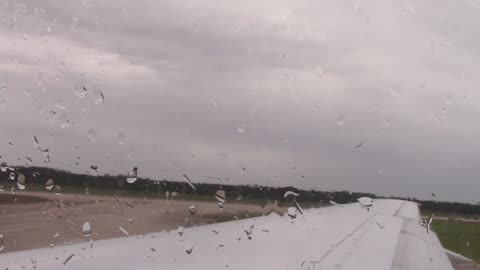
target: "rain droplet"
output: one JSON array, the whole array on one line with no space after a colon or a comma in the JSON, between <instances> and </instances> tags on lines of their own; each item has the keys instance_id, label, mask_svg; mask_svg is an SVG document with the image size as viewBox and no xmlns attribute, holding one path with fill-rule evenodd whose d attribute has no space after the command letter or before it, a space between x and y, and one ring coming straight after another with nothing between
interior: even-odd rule
<instances>
[{"instance_id":1,"label":"rain droplet","mask_svg":"<svg viewBox=\"0 0 480 270\"><path fill-rule=\"evenodd\" d=\"M89 87L88 89L87 86L86 86L82 84L78 84L74 86L74 93L78 98L82 98L86 97L89 91Z\"/></svg>"},{"instance_id":2,"label":"rain droplet","mask_svg":"<svg viewBox=\"0 0 480 270\"><path fill-rule=\"evenodd\" d=\"M297 214L297 208L293 207L289 207L287 211L288 216L293 219L295 219Z\"/></svg>"},{"instance_id":3,"label":"rain droplet","mask_svg":"<svg viewBox=\"0 0 480 270\"><path fill-rule=\"evenodd\" d=\"M88 222L84 222L82 226L82 232L84 235L85 236L89 236L91 233L91 228L92 230L90 223Z\"/></svg>"},{"instance_id":4,"label":"rain droplet","mask_svg":"<svg viewBox=\"0 0 480 270\"><path fill-rule=\"evenodd\" d=\"M284 198L287 198L288 196L297 197L299 196L299 194L292 191L288 191L284 193Z\"/></svg>"},{"instance_id":5,"label":"rain droplet","mask_svg":"<svg viewBox=\"0 0 480 270\"><path fill-rule=\"evenodd\" d=\"M196 190L195 186L193 184L190 180L187 175L183 174L184 179L189 185L193 190Z\"/></svg>"},{"instance_id":6,"label":"rain droplet","mask_svg":"<svg viewBox=\"0 0 480 270\"><path fill-rule=\"evenodd\" d=\"M127 237L131 236L130 235L123 227L119 227L119 230Z\"/></svg>"},{"instance_id":7,"label":"rain droplet","mask_svg":"<svg viewBox=\"0 0 480 270\"><path fill-rule=\"evenodd\" d=\"M14 179L15 181L16 174L14 172L10 172L9 177L9 179L13 181Z\"/></svg>"},{"instance_id":8,"label":"rain droplet","mask_svg":"<svg viewBox=\"0 0 480 270\"><path fill-rule=\"evenodd\" d=\"M332 200L330 200L329 203L335 206L344 207L345 207L343 204L339 204Z\"/></svg>"},{"instance_id":9,"label":"rain droplet","mask_svg":"<svg viewBox=\"0 0 480 270\"><path fill-rule=\"evenodd\" d=\"M52 179L48 179L45 184L45 188L48 190L52 190L54 186L54 180Z\"/></svg>"},{"instance_id":10,"label":"rain droplet","mask_svg":"<svg viewBox=\"0 0 480 270\"><path fill-rule=\"evenodd\" d=\"M75 255L76 254L72 254L68 257L67 257L63 263L63 265L66 265ZM51 245L53 245L52 243Z\"/></svg>"},{"instance_id":11,"label":"rain droplet","mask_svg":"<svg viewBox=\"0 0 480 270\"><path fill-rule=\"evenodd\" d=\"M243 134L244 133L246 132L246 127L244 123L242 121L237 129L238 132Z\"/></svg>"},{"instance_id":12,"label":"rain droplet","mask_svg":"<svg viewBox=\"0 0 480 270\"><path fill-rule=\"evenodd\" d=\"M65 128L69 127L71 123L69 119L68 120L68 115L66 113L62 113L62 114L58 116L57 121L58 121L60 126L62 129Z\"/></svg>"},{"instance_id":13,"label":"rain droplet","mask_svg":"<svg viewBox=\"0 0 480 270\"><path fill-rule=\"evenodd\" d=\"M62 190L61 186L57 185L54 186L54 191L58 194L60 194Z\"/></svg>"},{"instance_id":14,"label":"rain droplet","mask_svg":"<svg viewBox=\"0 0 480 270\"><path fill-rule=\"evenodd\" d=\"M185 252L188 254L191 254L194 248L194 245L192 243L186 242L184 245Z\"/></svg>"},{"instance_id":15,"label":"rain droplet","mask_svg":"<svg viewBox=\"0 0 480 270\"><path fill-rule=\"evenodd\" d=\"M98 167L99 166L94 165L90 166L90 167L92 171L96 176L98 168Z\"/></svg>"},{"instance_id":16,"label":"rain droplet","mask_svg":"<svg viewBox=\"0 0 480 270\"><path fill-rule=\"evenodd\" d=\"M0 169L2 172L6 172L7 168L8 168L8 166L6 162L1 162L0 165Z\"/></svg>"},{"instance_id":17,"label":"rain droplet","mask_svg":"<svg viewBox=\"0 0 480 270\"><path fill-rule=\"evenodd\" d=\"M87 131L87 135L89 139L92 143L95 143L96 141L97 133L94 131L96 130L90 129Z\"/></svg>"},{"instance_id":18,"label":"rain droplet","mask_svg":"<svg viewBox=\"0 0 480 270\"><path fill-rule=\"evenodd\" d=\"M360 197L362 198L358 198L357 200L360 204L363 207L361 208L366 208L368 211L371 206L372 208L373 203L373 199L368 197Z\"/></svg>"},{"instance_id":19,"label":"rain droplet","mask_svg":"<svg viewBox=\"0 0 480 270\"><path fill-rule=\"evenodd\" d=\"M54 107L59 109L64 110L66 109L66 107L63 100L59 99L60 100L57 100L54 106Z\"/></svg>"},{"instance_id":20,"label":"rain droplet","mask_svg":"<svg viewBox=\"0 0 480 270\"><path fill-rule=\"evenodd\" d=\"M39 149L40 149L40 145L38 140L36 136L34 136L34 146Z\"/></svg>"},{"instance_id":21,"label":"rain droplet","mask_svg":"<svg viewBox=\"0 0 480 270\"><path fill-rule=\"evenodd\" d=\"M294 200L294 204L298 212L303 215L303 210L296 200Z\"/></svg>"},{"instance_id":22,"label":"rain droplet","mask_svg":"<svg viewBox=\"0 0 480 270\"><path fill-rule=\"evenodd\" d=\"M193 205L192 204L189 208L189 211L191 215L194 215L195 214L197 210L195 206Z\"/></svg>"},{"instance_id":23,"label":"rain droplet","mask_svg":"<svg viewBox=\"0 0 480 270\"><path fill-rule=\"evenodd\" d=\"M97 96L95 96L95 101L94 99L95 104L97 104L98 105L103 103L104 101L104 95L101 91L100 94Z\"/></svg>"},{"instance_id":24,"label":"rain droplet","mask_svg":"<svg viewBox=\"0 0 480 270\"><path fill-rule=\"evenodd\" d=\"M45 157L45 163L50 163L49 150L47 147L46 149L42 149L42 152Z\"/></svg>"},{"instance_id":25,"label":"rain droplet","mask_svg":"<svg viewBox=\"0 0 480 270\"><path fill-rule=\"evenodd\" d=\"M59 231L58 233L57 231L53 236L54 238L58 238L60 235Z\"/></svg>"},{"instance_id":26,"label":"rain droplet","mask_svg":"<svg viewBox=\"0 0 480 270\"><path fill-rule=\"evenodd\" d=\"M117 135L117 140L118 144L123 145L125 144L125 134L123 132L119 132Z\"/></svg>"},{"instance_id":27,"label":"rain droplet","mask_svg":"<svg viewBox=\"0 0 480 270\"><path fill-rule=\"evenodd\" d=\"M137 181L138 169L137 167L134 167L130 173L129 171L127 178L126 177L127 182L131 184Z\"/></svg>"},{"instance_id":28,"label":"rain droplet","mask_svg":"<svg viewBox=\"0 0 480 270\"><path fill-rule=\"evenodd\" d=\"M251 225L249 228L244 230L244 231L246 234L248 239L251 240L252 238L252 233L254 226L255 225Z\"/></svg>"},{"instance_id":29,"label":"rain droplet","mask_svg":"<svg viewBox=\"0 0 480 270\"><path fill-rule=\"evenodd\" d=\"M216 197L217 201L225 202L226 201L226 197L225 192L224 190L217 190L215 194L215 199Z\"/></svg>"},{"instance_id":30,"label":"rain droplet","mask_svg":"<svg viewBox=\"0 0 480 270\"><path fill-rule=\"evenodd\" d=\"M184 232L184 227L178 227L177 232L177 233L179 236L183 236Z\"/></svg>"},{"instance_id":31,"label":"rain droplet","mask_svg":"<svg viewBox=\"0 0 480 270\"><path fill-rule=\"evenodd\" d=\"M21 173L19 173L17 177L17 186L20 190L24 190L26 188L25 183L25 179L26 179L24 175Z\"/></svg>"}]
</instances>

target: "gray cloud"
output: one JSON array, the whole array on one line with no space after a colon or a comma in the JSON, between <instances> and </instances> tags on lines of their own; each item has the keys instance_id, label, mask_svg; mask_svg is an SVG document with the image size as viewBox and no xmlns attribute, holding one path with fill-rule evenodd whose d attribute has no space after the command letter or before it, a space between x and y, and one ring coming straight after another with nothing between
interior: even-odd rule
<instances>
[{"instance_id":1,"label":"gray cloud","mask_svg":"<svg viewBox=\"0 0 480 270\"><path fill-rule=\"evenodd\" d=\"M225 3L221 1L135 1L58 1L24 1L25 8L15 1L0 9L0 42L0 80L7 81L7 89L0 93L0 111L4 117L0 138L4 141L1 155L6 162L17 163L16 159L31 156L38 165L43 159L32 145L34 134L51 150L52 166L66 168L75 163L77 145L82 165L71 170L84 171L96 163L101 173L126 173L131 166L139 166L143 175L155 178L179 178L185 172L195 181L208 181L208 176L226 176L238 183L285 185L332 190L347 189L427 198L432 190L444 200L477 201L480 182L476 181L478 148L476 141L480 130L474 123L479 114L478 78L479 38L474 35L480 26L476 19L478 8L469 6L468 1L436 2L343 1L332 3L324 1ZM74 90L85 86L92 91L84 98L75 97ZM96 131L96 143L91 142L87 135L90 128ZM119 131L126 135L125 145L117 144ZM104 104L94 104L101 91L105 96ZM70 127L61 128L63 115L70 120ZM247 178L241 177L241 167L247 167Z\"/></svg>"}]
</instances>

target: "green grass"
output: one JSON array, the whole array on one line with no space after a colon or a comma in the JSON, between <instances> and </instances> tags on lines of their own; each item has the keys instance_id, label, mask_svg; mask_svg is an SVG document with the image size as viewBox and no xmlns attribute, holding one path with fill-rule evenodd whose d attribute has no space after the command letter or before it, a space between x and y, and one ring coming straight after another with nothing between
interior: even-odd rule
<instances>
[{"instance_id":1,"label":"green grass","mask_svg":"<svg viewBox=\"0 0 480 270\"><path fill-rule=\"evenodd\" d=\"M445 220L433 220L432 229L436 232L444 248L448 249L479 262L480 262L480 223L476 222L468 222Z\"/></svg>"}]
</instances>

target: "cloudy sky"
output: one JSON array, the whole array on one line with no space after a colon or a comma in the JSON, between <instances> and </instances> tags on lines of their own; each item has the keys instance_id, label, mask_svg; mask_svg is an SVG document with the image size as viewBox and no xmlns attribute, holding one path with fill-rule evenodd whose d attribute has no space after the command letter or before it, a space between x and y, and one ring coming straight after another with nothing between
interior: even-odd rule
<instances>
[{"instance_id":1,"label":"cloudy sky","mask_svg":"<svg viewBox=\"0 0 480 270\"><path fill-rule=\"evenodd\" d=\"M245 1L69 0L5 0L0 8L0 113L2 118L0 136L2 161L12 164L24 164L29 156L35 165L43 165L45 158L35 146L33 136L37 137L41 147L50 149L50 166L80 172L89 171L90 165L97 165L99 174L124 174L137 165L141 175L157 179L180 179L186 173L193 182L218 182L215 177L226 177L237 183L339 190L367 191L385 195L415 196L429 200L433 191L440 200L479 202L480 178L480 75L480 2L471 0L373 1L358 0L320 1L249 0Z\"/></svg>"}]
</instances>

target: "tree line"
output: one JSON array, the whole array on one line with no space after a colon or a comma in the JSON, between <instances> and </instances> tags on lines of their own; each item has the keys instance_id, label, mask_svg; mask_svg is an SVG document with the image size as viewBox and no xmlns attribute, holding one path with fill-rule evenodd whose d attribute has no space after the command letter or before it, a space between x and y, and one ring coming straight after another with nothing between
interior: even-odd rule
<instances>
[{"instance_id":1,"label":"tree line","mask_svg":"<svg viewBox=\"0 0 480 270\"><path fill-rule=\"evenodd\" d=\"M126 183L127 175L104 175L82 174L46 167L28 167L20 166L15 168L16 174L21 173L26 177L27 191L30 183L42 187L50 178L66 192L70 188L82 189L89 192L101 191L105 194L136 192L151 197L164 197L166 192L171 193L175 192L180 197L196 196L214 200L213 196L217 190L224 190L228 201L242 200L273 201L285 202L284 194L289 190L299 194L298 198L299 202L314 204L327 204L331 201L341 204L355 202L359 197L385 198L371 193L340 191L303 190L291 186L283 187L271 187L259 185L233 185L224 179L220 179L218 183L194 183L195 190L185 181L177 181L164 179L160 180L139 177L134 183ZM418 202L422 211L449 213L468 215L480 215L480 206L465 203L451 202L421 201L414 198L390 197L391 198ZM7 188L16 184L9 177L10 171L0 172L0 184Z\"/></svg>"}]
</instances>

